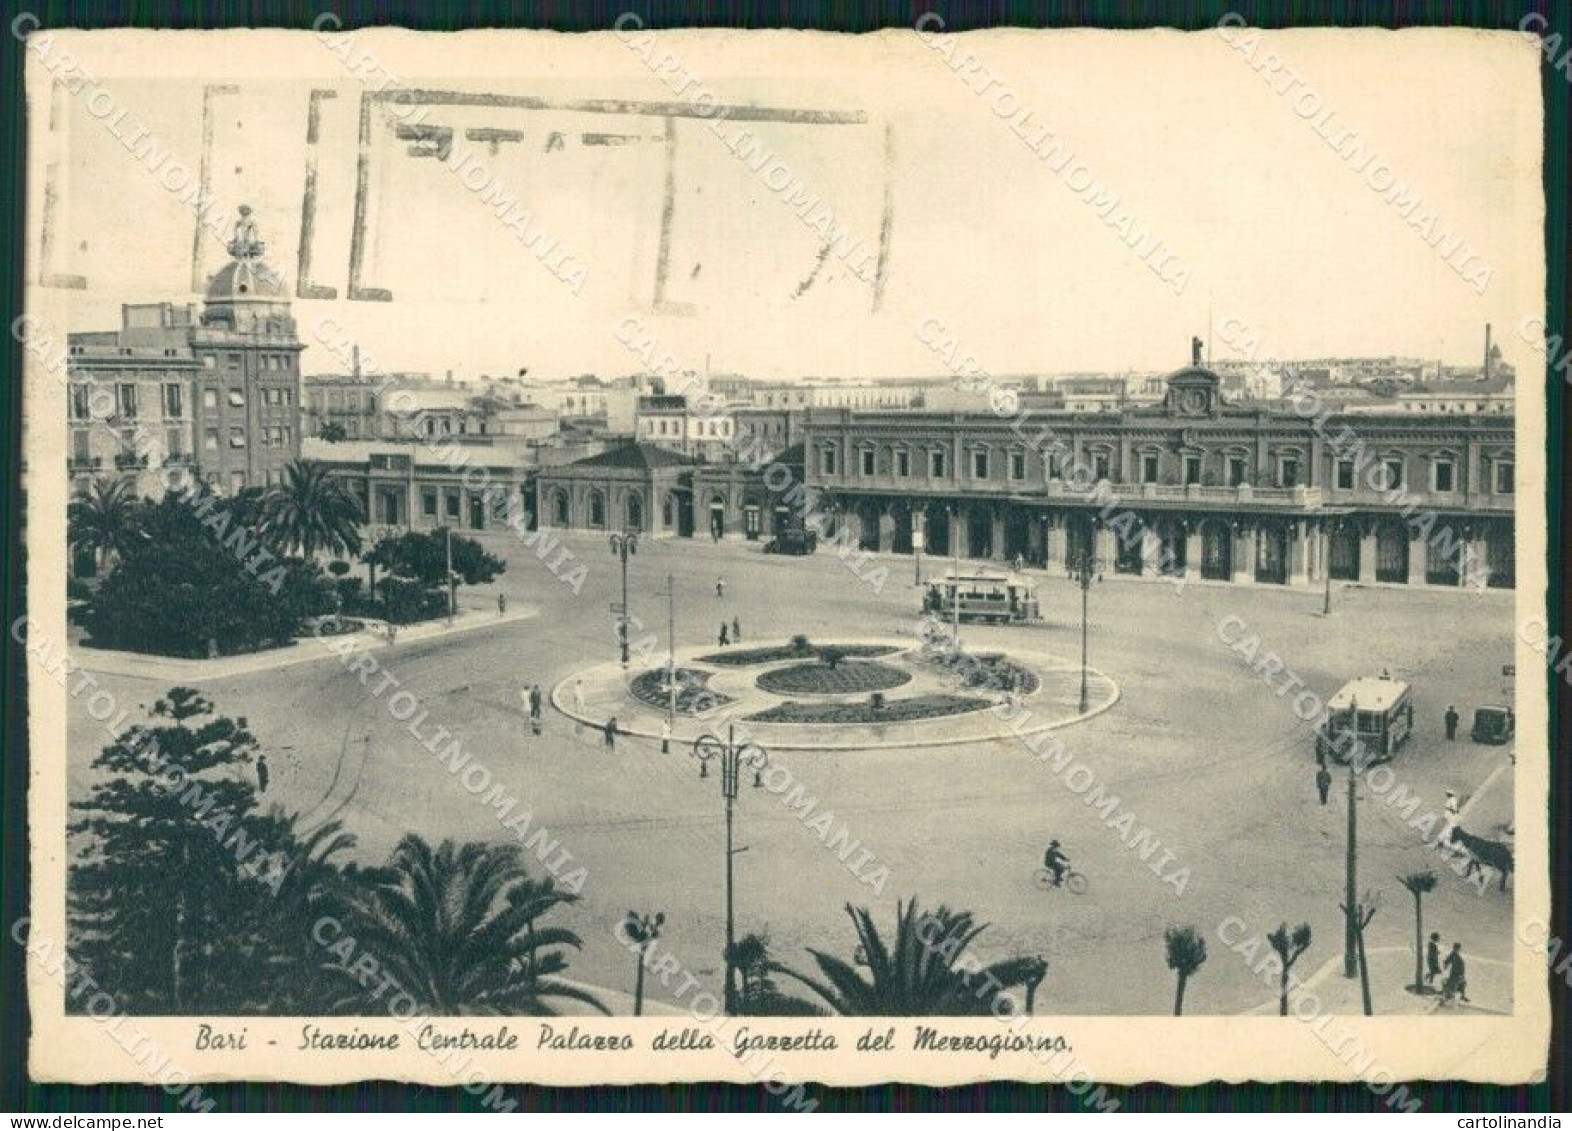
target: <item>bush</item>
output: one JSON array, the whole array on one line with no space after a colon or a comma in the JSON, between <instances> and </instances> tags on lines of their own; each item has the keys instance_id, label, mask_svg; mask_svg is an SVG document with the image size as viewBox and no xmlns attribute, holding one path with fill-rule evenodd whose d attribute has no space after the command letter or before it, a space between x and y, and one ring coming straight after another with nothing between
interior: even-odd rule
<instances>
[{"instance_id":1,"label":"bush","mask_svg":"<svg viewBox=\"0 0 1572 1131\"><path fill-rule=\"evenodd\" d=\"M352 567L349 562L339 559L335 559L328 564L327 571L336 579L343 579L350 571Z\"/></svg>"},{"instance_id":2,"label":"bush","mask_svg":"<svg viewBox=\"0 0 1572 1131\"><path fill-rule=\"evenodd\" d=\"M812 651L812 646L808 636L802 634L792 635L791 642L792 650L798 655L809 655Z\"/></svg>"},{"instance_id":3,"label":"bush","mask_svg":"<svg viewBox=\"0 0 1572 1131\"><path fill-rule=\"evenodd\" d=\"M876 710L882 710L885 705L885 696L883 692L875 692L870 695L869 702L870 707Z\"/></svg>"},{"instance_id":4,"label":"bush","mask_svg":"<svg viewBox=\"0 0 1572 1131\"><path fill-rule=\"evenodd\" d=\"M208 657L210 640L224 656L286 644L299 635L304 619L331 607L326 577L315 564L285 557L262 544L255 508L246 496L226 499L187 496L170 491L162 502L146 506L142 519L147 538L125 551L89 602L84 619L91 646L190 658Z\"/></svg>"},{"instance_id":5,"label":"bush","mask_svg":"<svg viewBox=\"0 0 1572 1131\"><path fill-rule=\"evenodd\" d=\"M818 653L820 661L833 672L848 656L848 650L842 647L832 647L819 648Z\"/></svg>"}]
</instances>

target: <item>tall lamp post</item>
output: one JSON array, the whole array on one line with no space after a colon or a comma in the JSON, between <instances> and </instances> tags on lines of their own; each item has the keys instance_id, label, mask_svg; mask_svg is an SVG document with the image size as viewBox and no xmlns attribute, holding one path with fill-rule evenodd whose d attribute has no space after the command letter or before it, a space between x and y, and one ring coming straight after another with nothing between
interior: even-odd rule
<instances>
[{"instance_id":1,"label":"tall lamp post","mask_svg":"<svg viewBox=\"0 0 1572 1131\"><path fill-rule=\"evenodd\" d=\"M719 759L721 769L721 782L725 808L726 850L725 862L726 918L724 1001L728 1015L736 1016L738 996L735 985L734 939L734 881L733 862L735 855L748 849L733 847L734 808L739 791L740 774L744 765L752 770L754 788L761 786L761 774L768 762L768 755L764 748L753 742L737 743L734 725L728 728L728 738L724 741L709 732L695 740L691 753L700 761L700 777L708 777L708 762Z\"/></svg>"},{"instance_id":2,"label":"tall lamp post","mask_svg":"<svg viewBox=\"0 0 1572 1131\"><path fill-rule=\"evenodd\" d=\"M1080 588L1082 598L1081 621L1081 670L1079 700L1079 713L1086 714L1089 705L1088 662L1088 629L1089 593L1097 572L1093 555L1088 551L1077 556L1071 567L1072 573Z\"/></svg>"},{"instance_id":3,"label":"tall lamp post","mask_svg":"<svg viewBox=\"0 0 1572 1131\"><path fill-rule=\"evenodd\" d=\"M1323 522L1323 541L1321 566L1324 577L1323 615L1330 615L1331 611L1332 588L1331 569L1331 542L1333 530L1336 520L1328 519Z\"/></svg>"},{"instance_id":4,"label":"tall lamp post","mask_svg":"<svg viewBox=\"0 0 1572 1131\"><path fill-rule=\"evenodd\" d=\"M448 626L452 626L456 611L456 585L457 579L453 569L452 558L452 530L450 526L444 526L446 566L449 599L448 604Z\"/></svg>"},{"instance_id":5,"label":"tall lamp post","mask_svg":"<svg viewBox=\"0 0 1572 1131\"><path fill-rule=\"evenodd\" d=\"M619 611L620 656L622 665L626 667L630 661L630 654L628 624L628 557L635 555L638 542L638 532L631 531L615 532L609 536L610 545L614 556L620 557L622 602Z\"/></svg>"},{"instance_id":6,"label":"tall lamp post","mask_svg":"<svg viewBox=\"0 0 1572 1131\"><path fill-rule=\"evenodd\" d=\"M1359 955L1363 925L1360 921L1363 906L1357 901L1357 774L1390 761L1390 755L1384 749L1375 753L1367 753L1365 741L1359 736L1357 700L1351 700L1348 715L1348 739L1345 744L1348 754L1347 813L1344 913L1345 926L1344 977L1359 977L1361 966Z\"/></svg>"}]
</instances>

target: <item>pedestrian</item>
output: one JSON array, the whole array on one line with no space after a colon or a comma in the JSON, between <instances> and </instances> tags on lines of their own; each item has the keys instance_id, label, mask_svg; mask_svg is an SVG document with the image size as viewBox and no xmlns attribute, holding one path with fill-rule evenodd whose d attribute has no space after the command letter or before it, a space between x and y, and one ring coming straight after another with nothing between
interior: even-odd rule
<instances>
[{"instance_id":1,"label":"pedestrian","mask_svg":"<svg viewBox=\"0 0 1572 1131\"><path fill-rule=\"evenodd\" d=\"M267 790L269 781L269 771L265 755L259 754L257 758L255 768L259 792L264 794Z\"/></svg>"},{"instance_id":2,"label":"pedestrian","mask_svg":"<svg viewBox=\"0 0 1572 1131\"><path fill-rule=\"evenodd\" d=\"M497 606L499 616L505 615L507 604L506 594L500 592L497 596Z\"/></svg>"},{"instance_id":3,"label":"pedestrian","mask_svg":"<svg viewBox=\"0 0 1572 1131\"><path fill-rule=\"evenodd\" d=\"M582 714L584 707L584 700L583 683L581 678L575 680L573 690L573 694L576 711Z\"/></svg>"},{"instance_id":4,"label":"pedestrian","mask_svg":"<svg viewBox=\"0 0 1572 1131\"><path fill-rule=\"evenodd\" d=\"M724 599L726 583L723 577L717 576L715 584L716 595L718 599Z\"/></svg>"},{"instance_id":5,"label":"pedestrian","mask_svg":"<svg viewBox=\"0 0 1572 1131\"><path fill-rule=\"evenodd\" d=\"M397 626L390 621L386 628L387 640L390 648L396 644L397 630Z\"/></svg>"},{"instance_id":6,"label":"pedestrian","mask_svg":"<svg viewBox=\"0 0 1572 1131\"><path fill-rule=\"evenodd\" d=\"M732 620L732 630L731 635L732 643L739 644L742 642L742 636L739 618L734 616Z\"/></svg>"},{"instance_id":7,"label":"pedestrian","mask_svg":"<svg viewBox=\"0 0 1572 1131\"><path fill-rule=\"evenodd\" d=\"M617 728L617 721L615 716L609 717L604 726L604 744L607 750L615 751Z\"/></svg>"},{"instance_id":8,"label":"pedestrian","mask_svg":"<svg viewBox=\"0 0 1572 1131\"><path fill-rule=\"evenodd\" d=\"M718 638L719 645L725 646L729 645L728 626L724 620L719 625Z\"/></svg>"},{"instance_id":9,"label":"pedestrian","mask_svg":"<svg viewBox=\"0 0 1572 1131\"><path fill-rule=\"evenodd\" d=\"M1440 976L1441 972L1440 952L1439 948L1440 938L1439 932L1431 932L1426 950L1426 972L1423 986L1427 989L1433 989L1435 980Z\"/></svg>"},{"instance_id":10,"label":"pedestrian","mask_svg":"<svg viewBox=\"0 0 1572 1131\"><path fill-rule=\"evenodd\" d=\"M543 695L539 685L531 685L529 692L529 698L531 717L537 719L541 716L543 703Z\"/></svg>"},{"instance_id":11,"label":"pedestrian","mask_svg":"<svg viewBox=\"0 0 1572 1131\"><path fill-rule=\"evenodd\" d=\"M1444 809L1444 822L1443 839L1455 825L1460 813L1460 808L1457 796L1454 791L1448 790L1446 794L1446 799Z\"/></svg>"},{"instance_id":12,"label":"pedestrian","mask_svg":"<svg viewBox=\"0 0 1572 1131\"><path fill-rule=\"evenodd\" d=\"M1024 569L1025 563L1023 556L1018 553L1014 556L1013 563L1013 570L1018 573Z\"/></svg>"},{"instance_id":13,"label":"pedestrian","mask_svg":"<svg viewBox=\"0 0 1572 1131\"><path fill-rule=\"evenodd\" d=\"M671 724L669 720L663 720L661 730L661 752L667 755L670 751L670 743L672 732Z\"/></svg>"},{"instance_id":14,"label":"pedestrian","mask_svg":"<svg viewBox=\"0 0 1572 1131\"><path fill-rule=\"evenodd\" d=\"M1459 719L1458 713L1453 705L1448 705L1444 717L1446 739L1450 741L1455 740Z\"/></svg>"},{"instance_id":15,"label":"pedestrian","mask_svg":"<svg viewBox=\"0 0 1572 1131\"><path fill-rule=\"evenodd\" d=\"M1458 997L1464 1002L1468 1002L1466 976L1466 964L1461 952L1461 944L1455 941L1445 960L1446 979L1443 988L1442 1003L1448 1003L1454 995Z\"/></svg>"},{"instance_id":16,"label":"pedestrian","mask_svg":"<svg viewBox=\"0 0 1572 1131\"><path fill-rule=\"evenodd\" d=\"M1315 776L1315 780L1321 805L1326 807L1333 778L1323 762L1319 767Z\"/></svg>"}]
</instances>

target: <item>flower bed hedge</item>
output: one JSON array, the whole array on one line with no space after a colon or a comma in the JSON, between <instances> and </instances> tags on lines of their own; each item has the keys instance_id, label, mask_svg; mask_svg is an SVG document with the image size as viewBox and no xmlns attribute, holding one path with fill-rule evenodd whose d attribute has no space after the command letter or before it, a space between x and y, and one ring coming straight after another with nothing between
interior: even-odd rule
<instances>
[{"instance_id":1,"label":"flower bed hedge","mask_svg":"<svg viewBox=\"0 0 1572 1131\"><path fill-rule=\"evenodd\" d=\"M757 677L756 685L762 690L781 695L800 694L861 694L892 689L910 682L910 674L884 663L845 661L833 666L820 661L793 665L764 672Z\"/></svg>"},{"instance_id":2,"label":"flower bed hedge","mask_svg":"<svg viewBox=\"0 0 1572 1131\"><path fill-rule=\"evenodd\" d=\"M970 690L1004 691L1013 690L1023 695L1034 692L1040 687L1040 679L1036 673L1000 653L970 653L940 650L922 653L921 661L948 671L951 676L960 680L963 687Z\"/></svg>"},{"instance_id":3,"label":"flower bed hedge","mask_svg":"<svg viewBox=\"0 0 1572 1131\"><path fill-rule=\"evenodd\" d=\"M874 725L925 720L968 713L990 707L990 701L973 697L940 694L885 701L881 707L875 707L870 703L815 702L811 703L787 702L747 717L749 721L785 724L853 724Z\"/></svg>"},{"instance_id":4,"label":"flower bed hedge","mask_svg":"<svg viewBox=\"0 0 1572 1131\"><path fill-rule=\"evenodd\" d=\"M676 714L691 716L706 713L720 706L734 702L733 698L707 688L711 673L689 668L677 668L675 674L677 679ZM664 712L669 706L669 694L666 682L666 669L662 668L641 673L630 682L630 692L642 702Z\"/></svg>"},{"instance_id":5,"label":"flower bed hedge","mask_svg":"<svg viewBox=\"0 0 1572 1131\"><path fill-rule=\"evenodd\" d=\"M889 655L901 650L897 645L808 645L804 649L791 644L770 647L728 650L697 657L699 662L726 667L743 667L794 659L809 660L820 659L826 650L838 651L841 656L849 658L869 658Z\"/></svg>"}]
</instances>

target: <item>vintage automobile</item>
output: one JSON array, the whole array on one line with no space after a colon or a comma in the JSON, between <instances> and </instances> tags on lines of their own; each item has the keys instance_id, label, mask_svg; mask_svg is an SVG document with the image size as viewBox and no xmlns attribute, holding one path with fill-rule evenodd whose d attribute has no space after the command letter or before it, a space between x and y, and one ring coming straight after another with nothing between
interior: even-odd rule
<instances>
[{"instance_id":1,"label":"vintage automobile","mask_svg":"<svg viewBox=\"0 0 1572 1131\"><path fill-rule=\"evenodd\" d=\"M1494 745L1501 745L1510 741L1515 731L1515 712L1507 706L1492 705L1475 708L1470 736L1475 743Z\"/></svg>"},{"instance_id":2,"label":"vintage automobile","mask_svg":"<svg viewBox=\"0 0 1572 1131\"><path fill-rule=\"evenodd\" d=\"M816 551L818 537L815 531L803 529L794 529L784 531L766 543L763 549L764 553L798 556L811 555Z\"/></svg>"},{"instance_id":3,"label":"vintage automobile","mask_svg":"<svg viewBox=\"0 0 1572 1131\"><path fill-rule=\"evenodd\" d=\"M1409 684L1384 676L1364 677L1350 681L1326 702L1327 717L1317 737L1317 751L1320 756L1330 755L1337 762L1348 762L1356 748L1362 751L1361 760L1383 761L1391 757L1412 735L1414 711Z\"/></svg>"}]
</instances>

